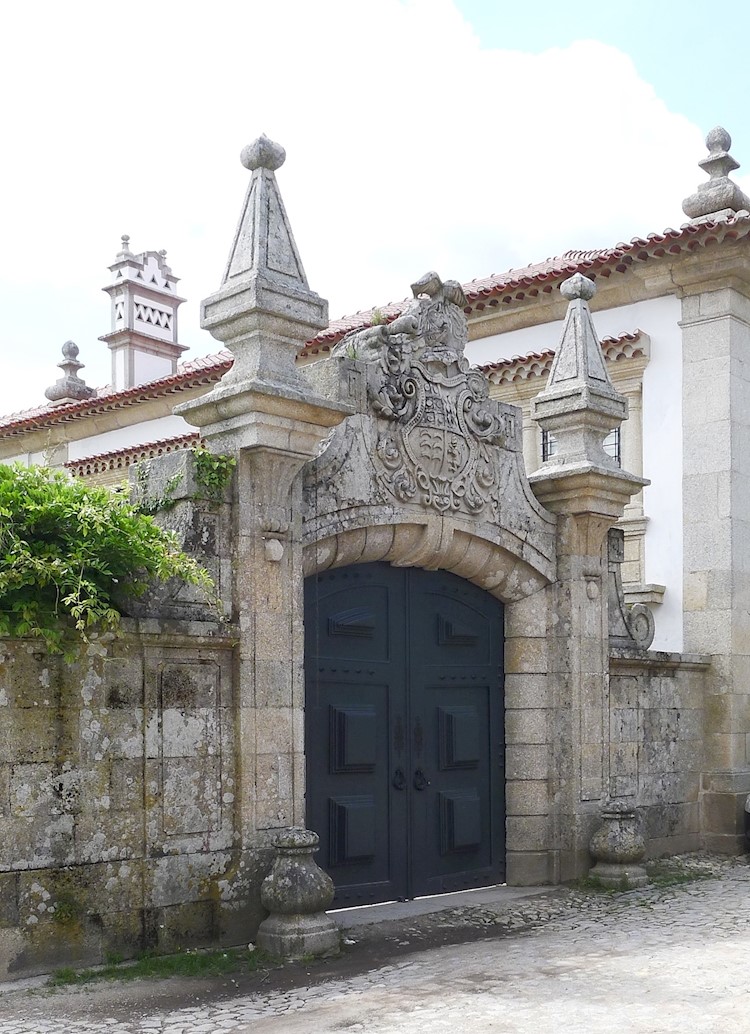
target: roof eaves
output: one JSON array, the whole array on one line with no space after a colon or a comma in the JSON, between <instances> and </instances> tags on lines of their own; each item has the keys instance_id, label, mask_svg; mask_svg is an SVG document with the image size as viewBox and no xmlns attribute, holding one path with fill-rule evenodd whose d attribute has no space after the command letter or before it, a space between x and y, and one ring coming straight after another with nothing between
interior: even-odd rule
<instances>
[{"instance_id":1,"label":"roof eaves","mask_svg":"<svg viewBox=\"0 0 750 1034\"><path fill-rule=\"evenodd\" d=\"M182 364L176 373L158 380L115 392L107 392L79 401L55 407L49 406L10 415L4 419L0 419L0 439L22 434L31 430L67 422L93 415L120 409L141 402L213 383L232 367L233 357L228 351Z\"/></svg>"}]
</instances>

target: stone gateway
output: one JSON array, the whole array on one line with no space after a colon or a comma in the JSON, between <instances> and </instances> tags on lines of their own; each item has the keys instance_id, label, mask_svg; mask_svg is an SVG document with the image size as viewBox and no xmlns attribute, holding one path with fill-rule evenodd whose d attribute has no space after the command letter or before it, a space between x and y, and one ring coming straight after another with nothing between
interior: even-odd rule
<instances>
[{"instance_id":1,"label":"stone gateway","mask_svg":"<svg viewBox=\"0 0 750 1034\"><path fill-rule=\"evenodd\" d=\"M413 299L390 324L377 322L344 338L328 359L296 367L297 351L328 322L327 304L309 288L276 180L284 149L263 137L242 152L250 183L222 285L202 306L202 324L232 352L234 364L212 390L177 407L212 451L236 458L236 473L219 500L202 489L189 451L156 458L131 476L135 494L170 503L160 516L214 576L226 620L222 621L186 587L167 585L132 606L119 639L96 639L69 665L28 640L0 642L0 806L5 834L0 849L0 978L42 972L60 964L101 962L106 954L249 942L271 908L265 936L304 955L306 928L330 948L331 924L296 921L286 891L320 839L319 864L333 880L340 905L506 882L517 885L561 882L588 872L590 840L605 814L636 816L648 856L699 848L707 833L700 808L705 743L713 731L705 700L711 658L649 651L654 629L650 611L625 606L620 575L622 533L610 531L646 481L618 466L602 443L627 417L627 402L610 381L589 307L596 285L578 273L562 285L568 311L548 381L533 403L533 416L556 446L531 478L525 471L520 409L490 397L487 378L466 360L466 300L459 285L430 272L412 284ZM739 800L742 778L729 773L714 785L718 811ZM331 883L321 876L309 898L328 902ZM741 839L728 821L724 847L739 851Z\"/></svg>"}]
</instances>

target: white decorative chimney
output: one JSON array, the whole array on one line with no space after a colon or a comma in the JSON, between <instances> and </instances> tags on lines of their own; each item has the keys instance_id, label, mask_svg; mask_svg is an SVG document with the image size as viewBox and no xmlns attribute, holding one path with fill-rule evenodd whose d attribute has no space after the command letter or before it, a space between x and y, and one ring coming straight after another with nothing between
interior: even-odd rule
<instances>
[{"instance_id":1,"label":"white decorative chimney","mask_svg":"<svg viewBox=\"0 0 750 1034\"><path fill-rule=\"evenodd\" d=\"M177 343L177 309L185 299L175 295L175 286L178 281L166 263L166 251L151 251L135 254L130 251L128 235L123 235L121 249L114 264L109 267L114 276L114 282L102 289L110 295L112 306L112 331L99 339L107 343L112 353L112 387L117 391L162 378L176 372L179 357L186 347Z\"/></svg>"}]
</instances>

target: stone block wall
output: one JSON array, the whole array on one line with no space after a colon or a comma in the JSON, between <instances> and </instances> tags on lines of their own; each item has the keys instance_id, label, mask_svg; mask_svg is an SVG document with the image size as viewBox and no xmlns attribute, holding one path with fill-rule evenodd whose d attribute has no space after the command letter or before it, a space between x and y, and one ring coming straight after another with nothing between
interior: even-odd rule
<instances>
[{"instance_id":1,"label":"stone block wall","mask_svg":"<svg viewBox=\"0 0 750 1034\"><path fill-rule=\"evenodd\" d=\"M701 849L702 844L700 805L701 775L705 765L705 738L706 734L705 683L708 662L704 659L651 651L639 655L616 651L610 661L610 740L609 755L610 793L612 797L633 800L642 818L648 856L653 858Z\"/></svg>"},{"instance_id":2,"label":"stone block wall","mask_svg":"<svg viewBox=\"0 0 750 1034\"><path fill-rule=\"evenodd\" d=\"M241 854L235 838L235 788L237 760L234 739L232 632L203 622L201 628L130 621L127 634L113 641L91 643L73 663L49 655L35 643L4 640L0 646L0 813L4 837L0 838L0 980L45 971L64 965L102 962L111 950L127 956L143 950L238 942L246 937L247 922L262 917L257 888L269 864L268 852L251 850Z\"/></svg>"},{"instance_id":3,"label":"stone block wall","mask_svg":"<svg viewBox=\"0 0 750 1034\"><path fill-rule=\"evenodd\" d=\"M550 849L553 826L550 811L550 785L552 705L548 676L548 648L547 627L548 593L546 589L506 607L505 673L506 777L506 878L509 885L533 885L554 882L556 852Z\"/></svg>"}]
</instances>

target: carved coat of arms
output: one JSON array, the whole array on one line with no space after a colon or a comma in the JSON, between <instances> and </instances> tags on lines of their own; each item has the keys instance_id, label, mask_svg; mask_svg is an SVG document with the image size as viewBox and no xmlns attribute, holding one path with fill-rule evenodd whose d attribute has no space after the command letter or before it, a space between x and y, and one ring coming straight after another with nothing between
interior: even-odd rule
<instances>
[{"instance_id":1,"label":"carved coat of arms","mask_svg":"<svg viewBox=\"0 0 750 1034\"><path fill-rule=\"evenodd\" d=\"M479 371L471 369L463 353L467 337L467 323L463 308L467 303L460 285L454 281L443 282L431 272L411 286L415 298L404 313L391 323L353 332L341 341L335 351L368 361L367 387L370 404L379 419L375 463L377 478L388 494L402 502L417 502L440 513L464 511L477 515L488 504L499 505L500 469L495 446L507 446L514 436L513 417L488 398L488 382Z\"/></svg>"}]
</instances>

